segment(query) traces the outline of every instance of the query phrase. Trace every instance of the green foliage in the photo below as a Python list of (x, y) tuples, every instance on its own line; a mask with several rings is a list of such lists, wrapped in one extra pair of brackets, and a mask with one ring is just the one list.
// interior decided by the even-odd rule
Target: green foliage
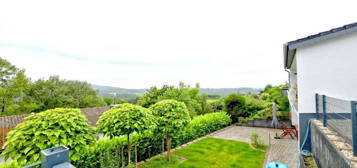
[(283, 88), (287, 88), (287, 85), (283, 85), (275, 86), (268, 85), (261, 94), (261, 99), (269, 102), (273, 102), (277, 104), (277, 107), (279, 111), (289, 111), (289, 101), (287, 97), (283, 95), (283, 94), (281, 90)]
[(113, 137), (117, 136), (126, 135), (136, 132), (139, 133), (145, 130), (155, 128), (155, 119), (152, 115), (151, 111), (145, 108), (131, 104), (126, 103), (120, 104), (115, 106), (101, 115), (97, 123), (98, 131), (109, 137)]
[(172, 136), (176, 133), (181, 131), (189, 123), (190, 119), (190, 117), (187, 109), (185, 104), (181, 102), (179, 102), (175, 100), (162, 100), (151, 106), (150, 109), (156, 117), (158, 125), (156, 128), (158, 130), (157, 133), (161, 133), (165, 136)]
[[(127, 162), (120, 157), (122, 150), (127, 151), (127, 136), (121, 136), (119, 137), (114, 137), (110, 139), (105, 138), (98, 141), (94, 144), (89, 146), (81, 152), (81, 156), (79, 160), (72, 162), (78, 167), (110, 167), (110, 165), (115, 165), (124, 163), (126, 166)], [(230, 117), (224, 112), (219, 113), (213, 113), (199, 116), (190, 121), (190, 123), (183, 127), (186, 127), (181, 131), (176, 133), (173, 138), (173, 146), (178, 146), (193, 140), (197, 138), (208, 134), (230, 124)], [(134, 134), (130, 135), (130, 144), (138, 144), (138, 157), (139, 161), (150, 157), (158, 154), (162, 152), (162, 142), (161, 137), (157, 134), (151, 131), (147, 131), (140, 134)], [(126, 152), (123, 152), (124, 158), (128, 156)], [(114, 159), (118, 163), (113, 163)], [(133, 155), (131, 158), (133, 159)]]
[(25, 165), (21, 165), (15, 161), (9, 161), (11, 162), (6, 162), (0, 163), (0, 168), (20, 168), (24, 166)]
[(224, 109), (225, 104), (224, 103), (224, 98), (222, 98), (218, 99), (208, 100), (208, 106), (212, 109), (209, 111), (213, 112), (217, 112), (225, 110)]
[(131, 153), (130, 134), (135, 133), (141, 133), (147, 130), (152, 130), (156, 126), (155, 119), (150, 110), (147, 109), (140, 106), (126, 103), (120, 104), (115, 106), (101, 115), (97, 123), (99, 132), (103, 133), (107, 136), (111, 138), (123, 135), (127, 135), (127, 139), (128, 147), (127, 151), (128, 153), (128, 161), (130, 164), (130, 158), (131, 160), (130, 153)]
[(8, 61), (0, 57), (0, 86), (4, 86), (8, 84), (6, 83), (15, 76), (16, 76), (17, 72), (18, 74), (20, 70), (15, 66), (13, 65)]
[(245, 107), (246, 103), (245, 102), (245, 98), (242, 96), (238, 94), (231, 94), (227, 96), (224, 101), (225, 105), (225, 111), (230, 115), (233, 122), (237, 122), (238, 121), (238, 117), (248, 117), (249, 115), (246, 110)]
[(90, 84), (85, 82), (65, 80), (60, 79), (58, 76), (52, 76), (47, 80), (41, 79), (33, 83), (30, 88), (28, 95), (32, 97), (36, 103), (41, 106), (35, 111), (40, 111), (60, 107), (64, 107), (79, 108), (90, 107), (105, 106), (106, 104), (103, 99), (97, 96), (97, 92), (91, 88)]
[(61, 80), (58, 76), (52, 76), (47, 80), (41, 79), (33, 82), (24, 74), (24, 70), (19, 69), (4, 59), (0, 58), (0, 116), (20, 114), (33, 112), (37, 112), (60, 107), (80, 108), (89, 107), (105, 106), (106, 104), (103, 99), (97, 96), (97, 92), (91, 88), (91, 85), (85, 82), (65, 80)]
[(189, 124), (186, 131), (182, 134), (184, 140), (185, 139), (189, 139), (185, 141), (189, 141), (203, 136), (220, 129), (221, 128), (227, 126), (231, 123), (231, 119), (229, 115), (228, 115), (224, 112), (215, 112), (217, 113), (212, 113), (198, 116), (193, 119)]
[(70, 154), (71, 160), (75, 161), (79, 159), (80, 155), (79, 153), (84, 149), (86, 145), (93, 143), (95, 140), (94, 129), (87, 123), (84, 115), (82, 115), (79, 109), (63, 108), (58, 108), (56, 109), (48, 110), (25, 118), (23, 122), (17, 125), (15, 129), (11, 131), (7, 134), (6, 149), (2, 154), (6, 159), (10, 157), (20, 163), (32, 163), (40, 160), (40, 151), (49, 148), (55, 147), (60, 145), (64, 145), (70, 148)]
[(208, 113), (209, 107), (208, 109), (206, 100), (207, 98), (200, 94), (200, 89), (198, 88), (190, 88), (190, 86), (183, 84), (185, 83), (181, 83), (180, 82), (179, 87), (170, 86), (165, 84), (162, 88), (152, 87), (150, 88), (147, 93), (146, 93), (140, 97), (139, 96), (138, 104), (142, 106), (147, 108), (161, 100), (169, 99), (173, 99), (182, 102), (184, 102), (188, 110), (191, 117), (195, 116), (199, 114), (203, 114)]
[[(26, 77), (23, 71), (16, 71), (15, 74), (9, 75), (5, 76), (7, 77), (2, 77), (0, 85), (0, 116), (8, 115), (13, 114), (29, 113), (30, 112), (38, 106), (32, 102), (30, 97), (29, 97), (25, 94), (28, 93), (28, 88), (30, 84), (30, 80)], [(7, 72), (3, 72), (2, 69), (5, 67), (0, 67), (0, 74), (4, 74), (4, 73), (8, 74)], [(6, 67), (5, 70), (3, 71), (6, 71)]]
[[(127, 144), (127, 140), (125, 136), (121, 136), (123, 137), (116, 137), (109, 139), (105, 138), (98, 141), (92, 145), (86, 147), (85, 150), (81, 151), (80, 159), (72, 163), (77, 167), (85, 168), (100, 167), (120, 167), (123, 161), (124, 163), (125, 161), (123, 157), (122, 159), (122, 152), (124, 156), (124, 153), (125, 147)], [(133, 138), (131, 135), (131, 139), (136, 139), (138, 138)]]
[(254, 132), (251, 134), (250, 141), (251, 139), (251, 145), (255, 148), (265, 150), (266, 146), (258, 133)]
[(186, 106), (184, 103), (176, 101), (177, 100), (171, 100), (167, 99), (169, 100), (163, 100), (158, 102), (150, 107), (150, 109), (156, 117), (158, 125), (155, 132), (159, 134), (163, 134), (167, 141), (167, 156), (168, 160), (171, 160), (171, 152), (170, 154), (171, 147), (172, 137), (177, 133), (183, 130), (190, 120), (190, 117)]

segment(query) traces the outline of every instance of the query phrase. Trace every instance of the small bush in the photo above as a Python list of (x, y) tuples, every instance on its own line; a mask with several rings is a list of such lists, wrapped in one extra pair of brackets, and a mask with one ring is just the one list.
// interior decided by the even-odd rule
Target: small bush
[(218, 99), (208, 101), (208, 104), (211, 109), (212, 112), (219, 112), (224, 110), (224, 99), (222, 98)]
[(225, 109), (229, 115), (230, 115), (233, 122), (234, 123), (238, 121), (238, 117), (248, 117), (249, 115), (246, 110), (245, 107), (245, 98), (242, 96), (238, 94), (231, 94), (227, 96), (224, 101), (225, 105)]
[(251, 138), (251, 145), (255, 148), (264, 150), (266, 147), (263, 141), (258, 133), (254, 132), (251, 134), (250, 140)]
[(57, 108), (55, 109), (47, 110), (43, 112), (35, 114), (25, 118), (23, 122), (16, 126), (16, 128), (8, 133), (6, 144), (5, 142), (6, 150), (1, 154), (7, 159), (10, 157), (21, 164), (24, 163), (29, 164), (40, 160), (40, 151), (46, 149), (62, 145), (69, 147), (71, 160), (79, 160), (79, 152), (83, 150), (85, 146), (94, 142), (95, 140), (94, 129), (87, 123), (84, 115), (82, 115), (79, 109), (67, 108)]

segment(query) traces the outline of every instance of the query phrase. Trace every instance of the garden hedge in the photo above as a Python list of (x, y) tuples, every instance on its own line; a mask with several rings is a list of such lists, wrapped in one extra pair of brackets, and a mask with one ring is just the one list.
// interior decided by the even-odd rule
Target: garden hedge
[[(126, 151), (127, 147), (126, 136), (121, 136), (110, 139), (104, 139), (97, 141), (94, 145), (88, 146), (86, 150), (81, 153), (81, 158), (77, 161), (73, 163), (77, 166), (86, 168), (103, 167), (108, 167), (112, 166), (121, 165), (122, 163), (120, 159), (121, 157), (121, 150)], [(179, 146), (186, 143), (198, 138), (206, 135), (222, 128), (226, 126), (230, 125), (231, 121), (230, 116), (223, 112), (217, 112), (195, 117), (195, 118), (191, 120), (184, 130), (176, 134), (173, 138), (173, 146)], [(132, 145), (137, 145), (138, 155), (138, 161), (140, 161), (149, 158), (162, 152), (162, 139), (155, 134), (151, 132), (146, 132), (140, 135), (136, 134), (132, 134), (130, 137)], [(126, 152), (123, 153), (125, 159), (127, 156)], [(132, 160), (134, 159), (133, 153), (131, 156)], [(127, 164), (126, 160), (124, 160), (124, 164)]]
[[(123, 163), (127, 165), (127, 159), (121, 160), (123, 154), (125, 159), (128, 153), (122, 152), (127, 150), (127, 136), (120, 136), (118, 137), (114, 137), (110, 139), (105, 138), (89, 145), (82, 146), (78, 154), (79, 158), (74, 160), (72, 157), (71, 163), (78, 167), (85, 168), (108, 167), (120, 167)], [(231, 122), (230, 116), (223, 112), (217, 112), (195, 117), (190, 122), (183, 131), (176, 134), (173, 139), (173, 146), (178, 146), (186, 143), (229, 125)], [(149, 158), (162, 152), (162, 139), (156, 135), (149, 131), (139, 134), (134, 134), (130, 135), (131, 145), (136, 146), (137, 144), (138, 160), (139, 161)], [(73, 118), (77, 118), (81, 122), (85, 119), (76, 109), (72, 110), (54, 109), (56, 110), (49, 110), (51, 114), (47, 114), (47, 115), (62, 116), (57, 118), (57, 122), (49, 120), (54, 123), (61, 123), (65, 120)], [(43, 118), (44, 115), (36, 116), (36, 121), (40, 118), (47, 120)], [(67, 111), (71, 117), (65, 116), (64, 111)], [(0, 168), (9, 166), (8, 165), (0, 164)], [(130, 158), (134, 159), (134, 150)], [(81, 134), (74, 137), (83, 137), (83, 134)], [(13, 163), (13, 167), (16, 168), (17, 163)], [(35, 119), (25, 119), (25, 122), (29, 120), (31, 121)], [(90, 128), (90, 133), (92, 138), (92, 129)], [(56, 115), (52, 112), (60, 112)], [(33, 128), (26, 128), (32, 131)], [(70, 150), (77, 153), (77, 150)], [(29, 121), (24, 125), (29, 125)], [(30, 140), (31, 144), (36, 144), (31, 141)], [(46, 123), (50, 121), (42, 121)], [(90, 138), (90, 142), (94, 139)], [(74, 127), (69, 130), (75, 129)], [(73, 115), (78, 117), (71, 116)]]

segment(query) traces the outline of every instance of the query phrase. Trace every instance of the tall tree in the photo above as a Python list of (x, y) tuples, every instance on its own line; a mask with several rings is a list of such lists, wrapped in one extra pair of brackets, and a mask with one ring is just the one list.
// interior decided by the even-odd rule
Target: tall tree
[(130, 134), (135, 133), (140, 133), (146, 130), (155, 128), (155, 123), (154, 118), (151, 111), (147, 109), (140, 106), (126, 103), (120, 104), (105, 112), (101, 115), (97, 123), (99, 132), (101, 132), (105, 135), (111, 138), (122, 135), (127, 136), (128, 154), (128, 162), (130, 163), (131, 144), (130, 143)]
[(170, 162), (171, 160), (171, 155), (172, 137), (179, 132), (182, 131), (189, 122), (190, 121), (190, 117), (186, 106), (183, 102), (179, 102), (171, 99), (172, 100), (163, 100), (158, 102), (149, 108), (157, 118), (157, 124), (158, 122), (155, 133), (156, 132), (160, 134), (165, 138), (166, 138), (167, 152), (167, 158)]
[(200, 89), (198, 88), (190, 88), (190, 86), (180, 82), (179, 86), (177, 87), (168, 85), (164, 85), (162, 88), (152, 87), (145, 94), (140, 97), (139, 96), (138, 104), (144, 107), (149, 107), (159, 101), (169, 99), (173, 99), (182, 102), (184, 102), (189, 112), (192, 117), (197, 115), (198, 114), (203, 114), (208, 112), (202, 110), (208, 110), (208, 108), (202, 108), (207, 102), (206, 98), (202, 97), (204, 96), (200, 94)]
[(60, 79), (58, 76), (52, 76), (47, 80), (41, 79), (33, 83), (28, 94), (30, 96), (34, 98), (35, 102), (37, 102), (40, 106), (36, 111), (40, 111), (53, 108), (62, 107), (82, 108), (87, 107), (91, 107), (102, 106), (106, 105), (103, 99), (97, 96), (97, 92), (93, 89), (89, 83), (78, 81), (73, 81)]
[(20, 70), (13, 65), (8, 61), (0, 57), (0, 86), (5, 86), (11, 78), (12, 79)]
[(26, 96), (29, 86), (31, 82), (30, 79), (25, 76), (24, 71), (19, 69), (6, 60), (1, 58), (0, 59), (0, 116), (4, 115), (22, 113), (29, 112), (35, 108), (36, 108), (36, 105), (32, 103), (30, 99)]

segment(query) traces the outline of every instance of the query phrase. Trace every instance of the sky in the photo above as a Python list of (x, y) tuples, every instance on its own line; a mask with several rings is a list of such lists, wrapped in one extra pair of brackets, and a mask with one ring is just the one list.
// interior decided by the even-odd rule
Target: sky
[(20, 68), (24, 68), (31, 79), (47, 78), (52, 75), (58, 75), (63, 79), (85, 81), (95, 84), (128, 88), (147, 88), (151, 86), (160, 86), (164, 84), (176, 84), (180, 81), (193, 85), (199, 81), (201, 87), (208, 88), (263, 87), (267, 84), (278, 84), (285, 83), (288, 77), (283, 66), (283, 44), (290, 41), (347, 24), (357, 22), (356, 1), (300, 0), (251, 0), (247, 1), (229, 0), (153, 0), (107, 1), (71, 0), (51, 1), (47, 0), (41, 1), (16, 1), (0, 0), (0, 56)]

